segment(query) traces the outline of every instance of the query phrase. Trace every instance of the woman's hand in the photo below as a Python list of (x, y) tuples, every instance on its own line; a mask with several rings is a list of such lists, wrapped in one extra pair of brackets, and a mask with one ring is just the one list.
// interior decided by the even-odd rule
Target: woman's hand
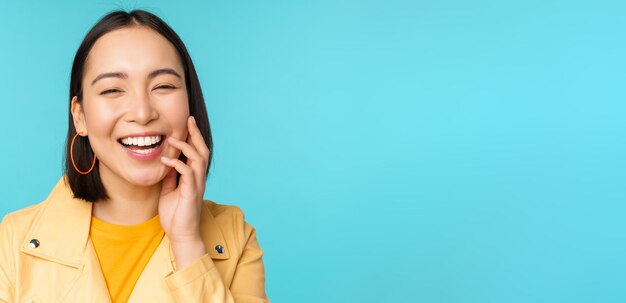
[[(205, 188), (207, 164), (210, 152), (197, 126), (193, 117), (189, 117), (187, 122), (189, 134), (185, 142), (172, 137), (168, 137), (168, 144), (180, 150), (187, 158), (186, 164), (178, 159), (165, 157), (161, 158), (162, 163), (173, 168), (164, 179), (159, 202), (159, 212), (161, 225), (169, 238), (175, 255), (177, 269), (181, 269), (206, 253), (206, 248), (203, 243), (200, 233), (200, 216)], [(176, 180), (177, 172), (181, 174), (180, 180), (177, 188)]]

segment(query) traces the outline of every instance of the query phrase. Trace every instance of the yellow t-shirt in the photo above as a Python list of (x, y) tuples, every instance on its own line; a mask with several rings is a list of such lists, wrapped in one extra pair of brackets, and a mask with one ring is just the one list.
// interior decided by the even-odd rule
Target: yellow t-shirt
[(113, 302), (127, 302), (143, 270), (163, 238), (164, 232), (160, 224), (159, 215), (141, 224), (130, 226), (114, 225), (98, 219), (92, 216), (92, 221), (90, 231), (90, 237), (93, 243), (111, 298)]

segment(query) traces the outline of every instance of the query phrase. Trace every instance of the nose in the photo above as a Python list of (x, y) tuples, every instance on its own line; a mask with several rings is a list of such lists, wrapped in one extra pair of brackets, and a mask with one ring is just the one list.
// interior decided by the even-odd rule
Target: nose
[(129, 122), (134, 122), (142, 125), (146, 125), (151, 121), (158, 119), (159, 115), (157, 108), (153, 104), (149, 94), (145, 93), (137, 93), (134, 97), (129, 100), (129, 107), (127, 112), (127, 116), (126, 120)]

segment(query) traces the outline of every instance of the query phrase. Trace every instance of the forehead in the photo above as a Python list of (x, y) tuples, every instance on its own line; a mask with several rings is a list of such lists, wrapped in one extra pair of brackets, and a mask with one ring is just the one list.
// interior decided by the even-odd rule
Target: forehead
[(146, 75), (156, 69), (169, 67), (178, 71), (182, 75), (183, 68), (176, 50), (170, 42), (154, 30), (143, 26), (134, 26), (130, 27), (126, 27), (112, 31), (100, 37), (92, 47), (85, 63), (85, 70), (84, 75), (86, 79), (88, 76), (106, 72), (123, 72), (129, 74), (130, 77)]

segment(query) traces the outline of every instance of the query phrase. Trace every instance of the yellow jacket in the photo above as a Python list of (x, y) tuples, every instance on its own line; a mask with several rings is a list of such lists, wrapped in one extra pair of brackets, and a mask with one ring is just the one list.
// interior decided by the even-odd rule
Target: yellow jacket
[[(89, 234), (92, 211), (92, 203), (74, 198), (70, 189), (62, 178), (44, 202), (7, 215), (0, 225), (0, 302), (111, 302), (109, 294)], [(255, 229), (245, 222), (243, 214), (238, 207), (221, 205), (205, 200), (201, 222), (204, 241), (209, 253), (181, 271), (175, 271), (174, 257), (167, 236), (163, 239), (138, 280), (128, 302), (221, 302), (269, 302), (265, 292), (265, 278), (262, 257), (263, 253), (257, 242)]]

